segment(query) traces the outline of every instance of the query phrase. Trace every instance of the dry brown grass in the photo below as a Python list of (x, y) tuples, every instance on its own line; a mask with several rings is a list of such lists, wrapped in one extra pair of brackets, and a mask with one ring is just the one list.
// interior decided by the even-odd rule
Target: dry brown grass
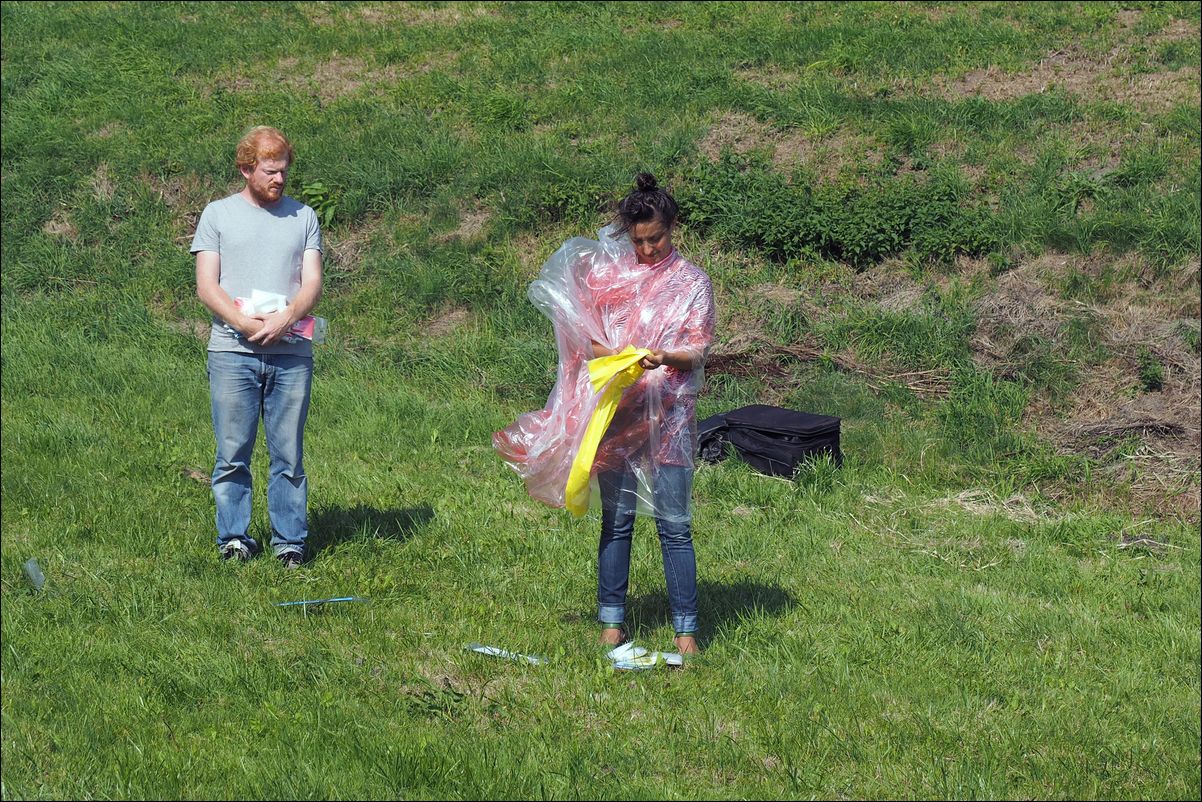
[(89, 183), (94, 198), (99, 201), (106, 202), (112, 199), (116, 188), (111, 170), (106, 163), (101, 162), (97, 168)]
[(795, 304), (800, 300), (802, 294), (800, 290), (775, 283), (766, 283), (753, 286), (749, 292), (752, 296), (773, 304), (788, 306)]
[(777, 171), (789, 176), (798, 168), (808, 171), (820, 181), (828, 181), (866, 165), (879, 165), (884, 159), (884, 148), (871, 137), (841, 129), (818, 137), (798, 128), (779, 131), (743, 112), (728, 111), (713, 123), (697, 145), (700, 153), (710, 161), (716, 161), (724, 149), (740, 155), (759, 150), (767, 155)]
[[(995, 278), (986, 260), (964, 259), (955, 264), (954, 279), (978, 281), (986, 288), (975, 301), (978, 326), (970, 345), (975, 362), (995, 375), (1012, 376), (1025, 366), (1020, 341), (1035, 334), (1048, 342), (1053, 353), (1069, 359), (1068, 324), (1077, 317), (1092, 320), (1099, 343), (1112, 357), (1097, 365), (1080, 367), (1080, 385), (1056, 401), (1038, 393), (1026, 410), (1021, 426), (1064, 454), (1083, 455), (1095, 460), (1102, 478), (1123, 490), (1097, 496), (1095, 502), (1128, 507), (1143, 514), (1197, 520), (1202, 421), (1199, 357), (1182, 337), (1182, 326), (1198, 327), (1198, 268), (1192, 262), (1166, 277), (1134, 255), (1044, 253)], [(922, 396), (939, 398), (949, 390), (948, 376), (938, 371), (907, 371), (882, 363), (868, 364), (849, 349), (834, 354), (820, 347), (813, 337), (783, 344), (766, 333), (772, 316), (788, 311), (818, 324), (837, 313), (823, 298), (852, 297), (887, 311), (909, 311), (920, 303), (924, 290), (901, 261), (892, 260), (846, 277), (847, 285), (804, 289), (773, 282), (723, 290), (721, 332), (728, 332), (714, 348), (706, 371), (766, 380), (765, 403), (780, 403), (804, 378), (799, 366), (822, 360), (880, 390), (888, 383), (901, 383)], [(1064, 297), (1063, 288), (1072, 274), (1101, 277), (1109, 271), (1125, 276), (1146, 276), (1146, 281), (1117, 280), (1109, 297), (1087, 301)], [(1164, 387), (1148, 393), (1140, 379), (1140, 359), (1143, 352), (1151, 352), (1165, 368)], [(1040, 492), (1077, 498), (1086, 488), (1040, 488)], [(953, 277), (935, 277), (935, 283), (948, 283)]]
[(936, 93), (947, 99), (977, 96), (996, 101), (1010, 100), (1058, 89), (1092, 102), (1106, 101), (1122, 103), (1147, 113), (1165, 112), (1182, 103), (1197, 103), (1199, 95), (1199, 69), (1193, 66), (1149, 71), (1138, 65), (1141, 51), (1152, 45), (1199, 36), (1198, 28), (1182, 20), (1174, 20), (1158, 33), (1148, 36), (1136, 32), (1135, 28), (1142, 18), (1143, 12), (1132, 10), (1119, 11), (1119, 30), (1113, 45), (1106, 53), (1093, 53), (1072, 42), (1046, 54), (1039, 62), (1024, 70), (1007, 72), (995, 66), (973, 70), (954, 79), (938, 75), (932, 83)]
[(856, 276), (851, 293), (862, 300), (873, 303), (885, 311), (898, 312), (909, 310), (915, 307), (924, 293), (923, 287), (914, 280), (904, 266), (899, 260), (887, 260), (879, 264), (871, 267)]
[[(1114, 298), (1089, 303), (1061, 298), (1054, 288), (1071, 271), (1097, 274), (1112, 257), (1086, 257), (1052, 253), (1036, 258), (998, 279), (995, 289), (978, 299), (978, 329), (972, 343), (974, 360), (1001, 376), (1021, 365), (1013, 347), (1022, 337), (1037, 333), (1060, 349), (1064, 324), (1073, 316), (1083, 314), (1095, 320), (1101, 343), (1112, 356), (1098, 365), (1082, 367), (1079, 385), (1057, 404), (1039, 395), (1025, 411), (1023, 426), (1052, 444), (1060, 453), (1082, 455), (1100, 461), (1099, 480), (1124, 489), (1107, 499), (1099, 495), (1098, 502), (1127, 507), (1146, 515), (1199, 519), (1199, 463), (1202, 453), (1202, 385), (1199, 356), (1181, 339), (1181, 323), (1198, 325), (1196, 271), (1185, 269), (1186, 287), (1176, 288), (1181, 276), (1150, 282), (1147, 287), (1128, 281)], [(1163, 388), (1148, 392), (1140, 378), (1141, 353), (1152, 353), (1165, 369)], [(1139, 274), (1138, 263), (1124, 266)]]
[(406, 2), (378, 2), (347, 7), (327, 2), (310, 2), (297, 7), (313, 25), (321, 27), (340, 25), (376, 25), (380, 26), (455, 25), (478, 18), (497, 15), (497, 9), (480, 3), (456, 2), (434, 7), (419, 6)]
[(221, 75), (201, 90), (210, 94), (215, 87), (239, 94), (279, 84), (295, 91), (307, 92), (322, 104), (328, 104), (355, 93), (367, 92), (379, 95), (393, 92), (398, 85), (411, 78), (437, 70), (453, 68), (458, 59), (458, 54), (447, 52), (426, 54), (422, 60), (411, 64), (390, 64), (382, 66), (372, 66), (360, 58), (339, 56), (307, 66), (295, 57), (285, 57), (270, 65), (261, 65), (256, 72)]
[(232, 182), (223, 189), (218, 185), (195, 174), (190, 173), (181, 175), (163, 177), (144, 173), (139, 180), (150, 188), (171, 211), (176, 232), (175, 242), (185, 244), (190, 242), (204, 207), (211, 201), (240, 190), (242, 185)]
[(706, 372), (713, 374), (725, 374), (743, 378), (771, 379), (773, 384), (769, 392), (782, 398), (797, 380), (796, 367), (803, 363), (827, 361), (843, 372), (856, 376), (875, 391), (881, 392), (887, 384), (901, 384), (920, 396), (937, 397), (945, 396), (951, 387), (946, 372), (935, 370), (904, 371), (881, 363), (870, 364), (861, 360), (849, 349), (833, 352), (823, 348), (810, 338), (803, 342), (784, 344), (772, 340), (758, 333), (744, 331), (717, 344), (706, 362)]
[(59, 237), (72, 241), (76, 240), (78, 236), (78, 231), (68, 210), (60, 207), (42, 226), (42, 231), (50, 236)]
[(441, 310), (425, 322), (421, 328), (422, 334), (429, 338), (441, 338), (452, 334), (468, 325), (471, 320), (471, 313), (466, 307), (456, 306)]
[(492, 210), (486, 206), (480, 204), (461, 211), (459, 215), (459, 224), (455, 229), (438, 237), (442, 241), (457, 240), (467, 242), (478, 240), (486, 231), (488, 224), (492, 218)]
[(705, 136), (700, 140), (698, 147), (701, 153), (713, 162), (718, 158), (722, 150), (729, 148), (739, 154), (766, 147), (771, 135), (769, 127), (747, 114), (739, 112), (728, 112), (711, 125)]

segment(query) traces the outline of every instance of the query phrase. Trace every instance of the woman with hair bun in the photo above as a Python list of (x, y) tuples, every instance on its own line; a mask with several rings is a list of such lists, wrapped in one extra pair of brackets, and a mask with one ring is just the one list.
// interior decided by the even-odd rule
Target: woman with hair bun
[[(598, 240), (571, 238), (547, 261), (528, 293), (532, 302), (553, 322), (559, 355), (558, 379), (544, 409), (526, 414), (492, 438), (503, 459), (523, 477), (531, 496), (553, 506), (583, 509), (590, 504), (601, 508), (601, 532), (598, 553), (598, 616), (601, 644), (617, 645), (629, 639), (625, 613), (633, 529), (637, 514), (653, 517), (659, 535), (676, 648), (683, 654), (697, 652), (698, 611), (695, 553), (692, 538), (691, 492), (697, 443), (695, 406), (715, 325), (713, 291), (707, 274), (678, 253), (672, 243), (679, 206), (650, 173), (639, 173), (635, 187), (618, 205), (614, 222), (600, 231)], [(611, 421), (596, 448), (583, 498), (575, 498), (567, 480), (602, 393), (592, 388), (588, 361), (640, 348), (638, 379), (623, 391)]]

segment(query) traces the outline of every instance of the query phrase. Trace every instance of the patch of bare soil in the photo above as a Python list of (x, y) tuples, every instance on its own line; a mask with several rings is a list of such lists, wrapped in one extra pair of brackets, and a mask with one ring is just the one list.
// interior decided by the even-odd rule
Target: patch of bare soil
[(770, 128), (749, 115), (739, 112), (729, 112), (711, 126), (709, 130), (699, 143), (699, 151), (711, 161), (717, 160), (723, 149), (729, 148), (736, 153), (742, 154), (765, 146), (770, 137)]
[[(1126, 505), (1142, 514), (1174, 516), (1196, 521), (1199, 516), (1199, 464), (1202, 457), (1202, 386), (1199, 357), (1183, 339), (1182, 330), (1199, 326), (1196, 308), (1170, 287), (1134, 288), (1104, 302), (1092, 303), (1064, 299), (1052, 288), (1071, 271), (1098, 272), (1105, 259), (1046, 254), (999, 278), (995, 289), (977, 301), (978, 328), (972, 342), (974, 360), (996, 375), (1007, 376), (1021, 367), (1025, 356), (1015, 346), (1034, 334), (1052, 344), (1052, 354), (1062, 353), (1065, 325), (1076, 316), (1093, 319), (1102, 344), (1113, 357), (1098, 365), (1085, 368), (1079, 385), (1058, 405), (1039, 397), (1025, 410), (1024, 427), (1052, 443), (1060, 453), (1086, 456), (1100, 463), (1095, 480), (1125, 491), (1113, 494), (1110, 502)], [(1148, 389), (1141, 377), (1141, 365), (1150, 353), (1162, 367), (1164, 376), (1161, 389)]]
[(357, 224), (342, 228), (336, 233), (323, 231), (323, 242), (326, 264), (332, 269), (344, 274), (353, 275), (359, 272), (363, 261), (363, 255), (382, 223), (379, 217), (373, 216)]
[(211, 485), (211, 476), (197, 468), (189, 466), (184, 466), (180, 468), (180, 475), (184, 478), (200, 484)]
[(498, 11), (487, 6), (464, 2), (456, 2), (434, 7), (419, 6), (406, 2), (367, 3), (361, 6), (342, 7), (338, 4), (322, 3), (306, 3), (297, 7), (307, 18), (311, 24), (321, 27), (340, 25), (374, 25), (385, 26), (398, 24), (406, 26), (425, 25), (454, 25), (467, 20), (497, 15)]
[(769, 154), (774, 167), (783, 174), (790, 175), (799, 167), (810, 170), (819, 180), (828, 181), (837, 177), (844, 172), (859, 167), (880, 165), (884, 151), (879, 144), (862, 135), (850, 133), (841, 129), (821, 137), (816, 137), (801, 129), (778, 131), (742, 112), (728, 112), (712, 125), (698, 144), (699, 152), (711, 161), (716, 161), (725, 148), (737, 154), (743, 154), (756, 150)]
[(125, 126), (121, 123), (117, 122), (110, 122), (92, 134), (95, 138), (102, 139), (108, 139), (118, 132), (125, 130)]
[(60, 237), (74, 241), (78, 236), (78, 231), (67, 209), (60, 208), (42, 225), (42, 231), (48, 235)]
[(734, 75), (739, 79), (776, 91), (787, 90), (797, 85), (802, 79), (800, 75), (794, 72), (783, 70), (774, 64), (765, 67), (735, 69)]
[(456, 229), (439, 237), (443, 241), (457, 240), (466, 242), (478, 239), (484, 232), (492, 217), (491, 209), (482, 205), (461, 211), (459, 218), (459, 224)]
[(203, 319), (193, 319), (183, 320), (171, 318), (164, 319), (164, 323), (173, 330), (187, 337), (205, 341), (209, 340), (211, 333), (211, 322), (207, 317)]
[(416, 65), (389, 65), (382, 68), (370, 69), (360, 59), (336, 58), (316, 64), (311, 75), (305, 76), (296, 74), (294, 65), (287, 67), (281, 62), (280, 77), (293, 85), (316, 85), (320, 100), (327, 103), (366, 87), (375, 90), (387, 91), (401, 81), (419, 74), (425, 74), (437, 69), (453, 65), (458, 57), (451, 53), (439, 53), (430, 55)]
[(116, 188), (114, 183), (112, 174), (110, 169), (106, 163), (102, 162), (98, 167), (90, 182), (91, 189), (96, 200), (104, 202), (112, 199)]
[(143, 173), (140, 179), (156, 193), (172, 213), (178, 235), (174, 238), (177, 243), (189, 243), (194, 233), (201, 213), (207, 204), (218, 197), (238, 191), (240, 187), (232, 184), (226, 187), (224, 193), (218, 186), (194, 174), (187, 174), (165, 177)]
[(437, 314), (425, 323), (422, 329), (424, 335), (431, 338), (438, 338), (447, 336), (457, 331), (466, 325), (471, 319), (471, 313), (464, 307), (452, 307)]
[(1123, 32), (1115, 46), (1106, 54), (1095, 54), (1073, 44), (1046, 54), (1035, 66), (1023, 71), (1008, 73), (994, 66), (978, 69), (954, 79), (937, 77), (933, 83), (939, 95), (951, 99), (975, 95), (991, 100), (1010, 100), (1058, 89), (1090, 101), (1114, 101), (1134, 106), (1145, 112), (1163, 112), (1181, 103), (1197, 102), (1200, 84), (1198, 68), (1193, 66), (1147, 72), (1134, 69), (1136, 48), (1142, 49), (1159, 36), (1161, 42), (1198, 35), (1197, 27), (1185, 35), (1179, 20), (1154, 37), (1144, 37), (1133, 30), (1142, 12), (1131, 11), (1120, 19)]
[(885, 311), (897, 312), (906, 311), (915, 307), (924, 295), (924, 288), (909, 275), (902, 263), (896, 260), (887, 260), (862, 272), (856, 276), (852, 293), (860, 299), (874, 303)]
[[(775, 135), (772, 139), (773, 154), (772, 160), (776, 169), (787, 175), (799, 166), (813, 166), (819, 163), (819, 154), (826, 150), (810, 136), (799, 130), (795, 129), (789, 132)], [(830, 178), (836, 175), (840, 164), (836, 161), (831, 170), (824, 166), (819, 172), (823, 177)], [(821, 164), (828, 165), (824, 159)]]
[(407, 3), (388, 2), (378, 6), (374, 6), (363, 9), (361, 13), (365, 20), (382, 24), (400, 22), (406, 25), (454, 25), (473, 19), (498, 16), (499, 12), (494, 8), (484, 5), (460, 2), (450, 3), (436, 7), (422, 7)]
[(415, 64), (394, 64), (373, 68), (361, 59), (338, 56), (305, 68), (296, 57), (284, 57), (260, 75), (235, 75), (219, 78), (213, 85), (234, 92), (242, 92), (265, 86), (282, 85), (293, 89), (308, 90), (324, 105), (361, 90), (380, 92), (390, 91), (399, 83), (413, 76), (452, 66), (457, 61), (458, 55), (450, 52), (428, 54), (425, 59)]
[(1148, 38), (1150, 42), (1159, 43), (1188, 40), (1199, 36), (1199, 29), (1197, 24), (1184, 19), (1173, 19), (1160, 32)]

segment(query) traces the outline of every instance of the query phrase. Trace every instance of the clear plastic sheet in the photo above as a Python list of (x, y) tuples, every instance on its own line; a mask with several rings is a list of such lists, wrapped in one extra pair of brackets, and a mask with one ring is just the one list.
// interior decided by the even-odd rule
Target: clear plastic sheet
[(494, 434), (493, 443), (502, 458), (523, 478), (530, 496), (553, 507), (565, 507), (565, 488), (575, 455), (601, 395), (591, 387), (587, 362), (596, 356), (594, 342), (613, 352), (632, 347), (688, 353), (693, 361), (691, 371), (664, 366), (647, 371), (626, 390), (592, 462), (591, 506), (599, 506), (598, 472), (622, 472), (629, 481), (617, 482), (620, 507), (673, 520), (689, 520), (692, 501), (656, 503), (656, 475), (663, 465), (693, 468), (696, 445), (695, 403), (703, 380), (704, 362), (714, 334), (714, 308), (711, 284), (705, 273), (675, 252), (656, 265), (640, 265), (627, 236), (614, 237), (612, 225), (599, 231), (599, 240), (572, 238), (549, 258), (527, 292), (531, 302), (552, 321), (558, 352), (557, 380), (543, 409), (521, 415), (512, 425)]

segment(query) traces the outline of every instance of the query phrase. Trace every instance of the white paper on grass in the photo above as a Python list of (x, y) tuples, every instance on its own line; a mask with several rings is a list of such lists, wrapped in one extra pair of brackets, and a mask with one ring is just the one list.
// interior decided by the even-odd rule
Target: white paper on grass
[(617, 662), (639, 658), (647, 655), (647, 650), (637, 646), (632, 642), (627, 642), (611, 650), (608, 654), (609, 660)]
[(608, 656), (613, 662), (615, 668), (621, 670), (638, 670), (649, 669), (661, 664), (673, 666), (683, 666), (683, 658), (680, 654), (667, 652), (649, 652), (645, 649), (637, 646), (632, 642), (628, 642), (617, 647), (609, 652)]
[(511, 652), (492, 646), (488, 646), (476, 643), (467, 645), (467, 649), (481, 654), (519, 661), (524, 661), (534, 665), (539, 665), (549, 662), (546, 658), (525, 655)]

